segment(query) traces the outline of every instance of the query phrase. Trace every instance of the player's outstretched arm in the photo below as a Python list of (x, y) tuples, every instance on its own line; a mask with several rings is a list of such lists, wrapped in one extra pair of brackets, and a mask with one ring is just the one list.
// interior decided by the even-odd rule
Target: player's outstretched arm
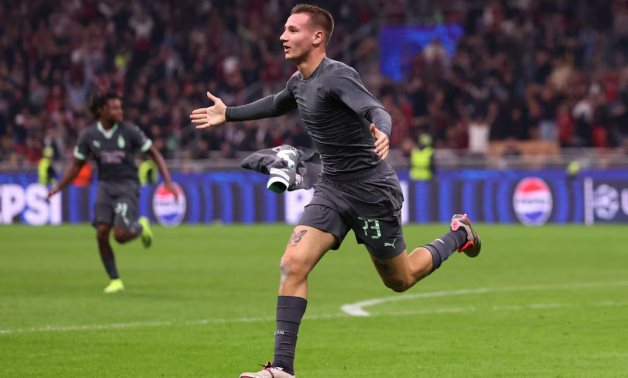
[(85, 164), (85, 160), (81, 160), (74, 157), (70, 166), (66, 171), (64, 176), (60, 182), (52, 189), (49, 192), (47, 196), (48, 201), (52, 196), (61, 191), (77, 176), (81, 168)]
[(228, 107), (223, 103), (221, 99), (207, 92), (207, 97), (214, 102), (213, 106), (194, 110), (190, 115), (191, 123), (197, 124), (196, 128), (205, 128), (224, 123), (228, 121), (244, 121), (275, 117), (285, 114), (297, 107), (296, 101), (288, 87), (288, 83), (283, 90), (275, 94), (267, 96), (251, 103), (245, 104), (240, 106)]
[(148, 153), (153, 161), (157, 164), (158, 168), (162, 175), (164, 179), (164, 186), (173, 194), (175, 201), (178, 201), (178, 193), (175, 188), (171, 179), (169, 171), (161, 154), (157, 148), (153, 145), (149, 148)]
[(213, 105), (209, 107), (196, 109), (189, 115), (192, 123), (196, 124), (196, 128), (205, 128), (221, 124), (226, 122), (226, 106), (221, 99), (213, 95), (209, 92), (207, 92), (208, 99), (212, 101)]

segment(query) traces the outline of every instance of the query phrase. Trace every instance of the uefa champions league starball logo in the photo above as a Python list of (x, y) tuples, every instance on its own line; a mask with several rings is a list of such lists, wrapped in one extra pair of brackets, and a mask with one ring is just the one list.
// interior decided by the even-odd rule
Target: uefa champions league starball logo
[(596, 188), (593, 194), (593, 204), (595, 213), (600, 219), (607, 220), (612, 220), (618, 212), (620, 208), (620, 196), (617, 190), (611, 186), (606, 184), (603, 184)]
[(520, 222), (526, 225), (539, 226), (544, 224), (548, 219), (551, 214), (553, 206), (552, 194), (547, 184), (540, 178), (533, 177), (521, 180), (515, 189), (513, 197), (513, 205), (515, 213)]
[(181, 187), (177, 184), (173, 183), (178, 195), (176, 202), (173, 194), (164, 187), (163, 182), (157, 186), (153, 196), (153, 211), (157, 220), (161, 225), (168, 226), (178, 226), (183, 220), (186, 213), (186, 199), (185, 194)]

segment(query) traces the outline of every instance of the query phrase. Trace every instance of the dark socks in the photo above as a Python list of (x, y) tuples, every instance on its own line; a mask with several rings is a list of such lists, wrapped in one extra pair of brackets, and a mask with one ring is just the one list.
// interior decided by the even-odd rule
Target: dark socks
[(118, 279), (119, 277), (115, 260), (112, 255), (112, 257), (104, 258), (102, 260), (104, 266), (107, 273), (111, 280), (112, 279)]
[(108, 240), (110, 234), (106, 233), (106, 235), (100, 235), (97, 240), (98, 242), (99, 253), (104, 267), (110, 279), (118, 279), (119, 277), (112, 248)]
[(143, 231), (143, 227), (139, 222), (135, 222), (131, 230), (134, 236), (135, 237), (139, 236), (142, 232)]
[(277, 322), (277, 326), (275, 334), (275, 346), (273, 366), (280, 367), (289, 374), (294, 374), (294, 369), (293, 367), (297, 337), (299, 326), (307, 305), (307, 301), (305, 298), (290, 296), (278, 296), (276, 315)]
[(465, 244), (467, 240), (466, 232), (462, 229), (455, 231), (451, 231), (441, 237), (424, 246), (425, 248), (429, 250), (432, 255), (433, 265), (432, 271), (438, 269), (442, 263), (452, 254)]

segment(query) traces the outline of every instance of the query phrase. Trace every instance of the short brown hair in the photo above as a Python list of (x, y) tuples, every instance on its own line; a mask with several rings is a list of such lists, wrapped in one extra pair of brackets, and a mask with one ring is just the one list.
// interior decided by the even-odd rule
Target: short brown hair
[(323, 28), (324, 32), (324, 36), (325, 46), (327, 46), (332, 35), (334, 30), (334, 20), (331, 14), (326, 10), (317, 6), (308, 4), (297, 4), (292, 8), (291, 14), (305, 13), (309, 14), (314, 25)]

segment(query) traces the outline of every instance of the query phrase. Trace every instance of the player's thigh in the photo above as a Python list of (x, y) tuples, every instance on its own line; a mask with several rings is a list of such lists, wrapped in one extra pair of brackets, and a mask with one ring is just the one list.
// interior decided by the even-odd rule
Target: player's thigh
[(317, 229), (313, 227), (304, 225), (299, 225), (294, 228), (284, 252), (281, 262), (282, 269), (292, 273), (308, 274), (320, 260), (326, 252), (336, 245), (336, 237), (331, 233)]
[(356, 216), (352, 225), (358, 243), (365, 245), (370, 255), (383, 260), (390, 260), (401, 254), (406, 250), (406, 246), (403, 234), (402, 226), (400, 217), (392, 216), (388, 214), (383, 214), (379, 217), (369, 218), (360, 216)]
[(402, 281), (411, 276), (408, 252), (405, 249), (403, 252), (394, 257), (385, 259), (377, 257), (372, 254), (370, 256), (373, 263), (378, 273), (384, 282)]
[(389, 259), (383, 259), (371, 254), (371, 258), (376, 269), (385, 284), (389, 287), (396, 291), (405, 291), (419, 280), (430, 274), (432, 265), (432, 258), (430, 253), (425, 249), (425, 253), (413, 252), (410, 256), (405, 249), (401, 254)]
[(358, 182), (344, 185), (343, 195), (351, 207), (351, 211), (347, 216), (349, 223), (355, 234), (358, 243), (365, 245), (370, 254), (380, 259), (390, 259), (397, 256), (406, 249), (402, 228), (401, 211), (403, 200), (403, 195), (396, 175), (392, 172), (388, 175), (383, 174)]
[(97, 191), (94, 207), (94, 212), (92, 222), (93, 226), (98, 228), (99, 225), (105, 225), (109, 227), (113, 224), (114, 220), (114, 209), (112, 205), (113, 199), (106, 185), (99, 184)]
[(130, 188), (127, 192), (115, 197), (112, 203), (112, 207), (114, 212), (114, 226), (117, 228), (122, 228), (127, 229), (133, 227), (137, 222), (139, 218), (139, 193), (132, 188)]
[(350, 230), (350, 226), (346, 220), (346, 215), (350, 210), (345, 200), (342, 196), (342, 192), (336, 188), (332, 183), (323, 180), (316, 185), (315, 192), (311, 201), (305, 208), (298, 222), (298, 225), (308, 226), (324, 232), (332, 234), (335, 238), (336, 243), (330, 248), (335, 250), (339, 248), (347, 234)]
[(108, 241), (111, 229), (111, 227), (109, 224), (101, 223), (95, 223), (94, 226), (96, 230), (97, 239), (101, 241)]

